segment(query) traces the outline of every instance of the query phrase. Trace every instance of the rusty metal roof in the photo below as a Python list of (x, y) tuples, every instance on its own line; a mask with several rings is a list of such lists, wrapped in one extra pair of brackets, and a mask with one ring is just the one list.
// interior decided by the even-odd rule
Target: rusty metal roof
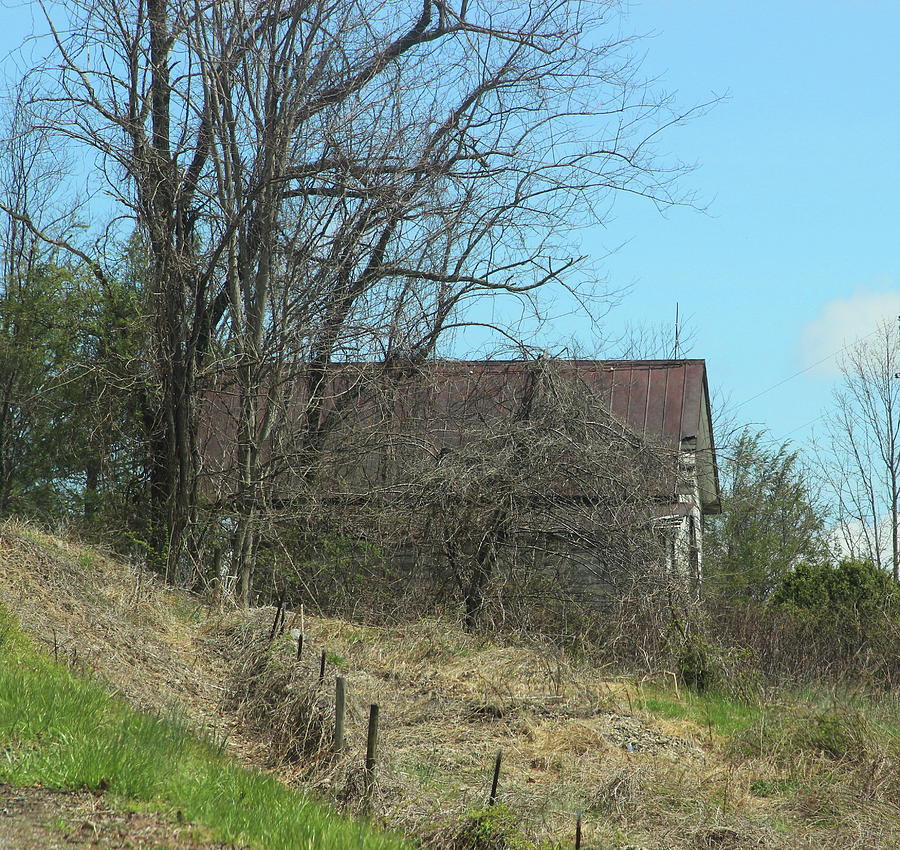
[(585, 379), (599, 390), (609, 410), (642, 436), (653, 437), (674, 448), (679, 447), (683, 441), (700, 437), (704, 413), (706, 390), (706, 370), (704, 360), (646, 361), (620, 361), (592, 364), (580, 364), (580, 370)]
[[(596, 395), (598, 399), (611, 414), (642, 438), (676, 452), (688, 448), (696, 453), (703, 505), (706, 512), (715, 513), (721, 509), (705, 361), (701, 359), (673, 360), (572, 360), (556, 361), (576, 374)], [(437, 410), (447, 413), (453, 406), (451, 399), (464, 399), (467, 414), (477, 407), (496, 411), (521, 392), (525, 376), (536, 366), (534, 361), (481, 360), (477, 361), (439, 361), (431, 366), (441, 389), (435, 401)], [(480, 387), (476, 393), (469, 390), (470, 385)]]
[[(711, 423), (705, 361), (700, 359), (683, 360), (563, 360), (552, 361), (571, 375), (573, 371), (611, 414), (641, 438), (676, 452), (688, 448), (696, 452), (703, 505), (706, 512), (720, 511), (719, 490)], [(448, 444), (464, 441), (463, 431), (515, 411), (537, 364), (532, 360), (440, 360), (429, 362), (419, 374), (430, 374), (432, 381), (399, 380), (404, 390), (392, 397), (387, 415), (406, 422), (423, 421), (432, 431), (441, 432)], [(361, 415), (376, 412), (372, 400), (356, 394), (359, 386), (369, 385), (376, 363), (338, 363), (322, 391), (326, 401), (322, 416), (339, 404), (338, 398), (346, 397)], [(207, 420), (210, 462), (233, 451), (237, 397), (222, 386), (210, 395)], [(299, 412), (306, 404), (305, 383), (301, 380), (287, 392)]]
[[(711, 422), (702, 423), (704, 416), (708, 416), (708, 396), (705, 361), (701, 359), (688, 360), (564, 360), (565, 367), (572, 369), (599, 397), (609, 411), (639, 435), (677, 450), (683, 441), (699, 437), (704, 424), (711, 430)], [(476, 380), (493, 378), (492, 384), (501, 383), (509, 388), (515, 387), (520, 377), (534, 367), (534, 361), (481, 360), (477, 361), (438, 361), (434, 371), (456, 385), (450, 392), (460, 393), (459, 381), (467, 375)], [(491, 395), (494, 405), (503, 396), (497, 386)]]

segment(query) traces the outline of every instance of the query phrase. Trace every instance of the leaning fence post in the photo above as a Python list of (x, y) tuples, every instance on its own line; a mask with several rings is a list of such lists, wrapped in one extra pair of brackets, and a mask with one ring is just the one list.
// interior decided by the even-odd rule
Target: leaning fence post
[(326, 651), (324, 648), (321, 653), (320, 660), (319, 681), (320, 683), (324, 681), (325, 668), (326, 664)]
[(344, 677), (337, 677), (335, 681), (335, 719), (333, 748), (335, 753), (339, 753), (343, 749), (344, 737), (344, 721), (346, 697), (346, 683)]
[(269, 637), (269, 642), (271, 643), (277, 633), (283, 613), (283, 609), (285, 598), (284, 594), (281, 594), (278, 601), (274, 619)]
[(497, 793), (500, 770), (502, 758), (502, 750), (498, 750), (496, 755), (495, 760), (492, 784), (488, 802), (488, 806), (493, 806), (495, 802)]
[(302, 631), (298, 634), (297, 645), (297, 652), (296, 657), (297, 661), (300, 661), (302, 657), (304, 638)]
[(374, 782), (374, 778), (377, 756), (378, 722), (379, 724), (379, 708), (378, 704), (371, 704), (370, 708), (367, 735), (366, 754), (365, 760), (366, 790), (367, 794), (371, 793)]

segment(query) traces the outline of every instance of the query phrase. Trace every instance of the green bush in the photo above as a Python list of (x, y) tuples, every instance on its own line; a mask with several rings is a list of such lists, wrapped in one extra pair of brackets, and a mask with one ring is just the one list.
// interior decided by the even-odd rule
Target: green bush
[(900, 602), (900, 591), (887, 573), (876, 566), (869, 560), (844, 559), (836, 565), (801, 563), (793, 571), (782, 578), (773, 595), (772, 603), (786, 605), (816, 615), (830, 615), (842, 609), (852, 609), (863, 615), (875, 613)]
[(719, 677), (720, 666), (715, 649), (700, 635), (692, 634), (685, 639), (679, 648), (676, 660), (679, 679), (684, 685), (701, 694), (707, 692), (716, 682)]

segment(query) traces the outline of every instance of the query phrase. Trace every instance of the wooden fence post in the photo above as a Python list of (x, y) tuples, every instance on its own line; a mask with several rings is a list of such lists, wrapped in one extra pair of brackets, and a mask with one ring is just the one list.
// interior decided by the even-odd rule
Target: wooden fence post
[(582, 838), (582, 813), (579, 809), (576, 816), (575, 850), (580, 850)]
[(377, 748), (379, 717), (379, 708), (378, 704), (371, 704), (370, 708), (367, 735), (366, 755), (365, 760), (366, 784), (366, 793), (370, 795), (374, 782), (374, 777), (377, 758)]
[(304, 639), (304, 635), (301, 631), (298, 636), (297, 647), (296, 660), (299, 661), (302, 659), (302, 655)]
[(283, 593), (279, 598), (272, 626), (269, 637), (270, 644), (278, 632), (279, 626), (280, 625), (283, 613), (284, 600), (285, 598)]
[(496, 755), (495, 760), (492, 784), (488, 802), (488, 806), (493, 806), (495, 802), (497, 793), (500, 770), (502, 758), (502, 750), (498, 750)]
[(344, 677), (337, 677), (335, 681), (335, 721), (333, 746), (335, 754), (342, 752), (344, 741), (344, 723), (346, 696), (346, 683)]
[(320, 683), (324, 681), (325, 668), (326, 664), (326, 651), (324, 648), (321, 653), (320, 661), (319, 680)]

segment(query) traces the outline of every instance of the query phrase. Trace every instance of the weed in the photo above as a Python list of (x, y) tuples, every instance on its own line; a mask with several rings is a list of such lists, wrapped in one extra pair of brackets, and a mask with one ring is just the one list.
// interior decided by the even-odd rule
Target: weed
[(646, 769), (637, 766), (627, 765), (614, 772), (601, 783), (591, 804), (591, 808), (604, 815), (610, 815), (621, 817), (631, 814), (638, 805), (648, 779)]
[(61, 817), (56, 817), (46, 825), (51, 829), (61, 832), (68, 832), (71, 828), (71, 824)]
[(330, 651), (326, 651), (326, 662), (333, 667), (342, 670), (347, 670), (349, 666), (347, 660), (342, 656), (336, 653)]
[(184, 622), (190, 624), (197, 624), (203, 621), (204, 609), (203, 604), (196, 599), (183, 593), (168, 593), (165, 598), (166, 605), (174, 616)]
[(407, 762), (404, 766), (408, 774), (414, 777), (419, 784), (423, 786), (436, 786), (440, 784), (437, 780), (437, 768), (434, 760), (415, 759)]
[(858, 759), (861, 747), (866, 746), (859, 734), (859, 725), (860, 719), (834, 713), (814, 714), (808, 718), (808, 722), (802, 723), (799, 728), (798, 742), (810, 749), (835, 760), (851, 760)]
[(755, 796), (763, 798), (770, 798), (781, 797), (797, 790), (798, 782), (792, 779), (777, 778), (771, 779), (759, 778), (750, 782), (749, 789), (751, 793)]

